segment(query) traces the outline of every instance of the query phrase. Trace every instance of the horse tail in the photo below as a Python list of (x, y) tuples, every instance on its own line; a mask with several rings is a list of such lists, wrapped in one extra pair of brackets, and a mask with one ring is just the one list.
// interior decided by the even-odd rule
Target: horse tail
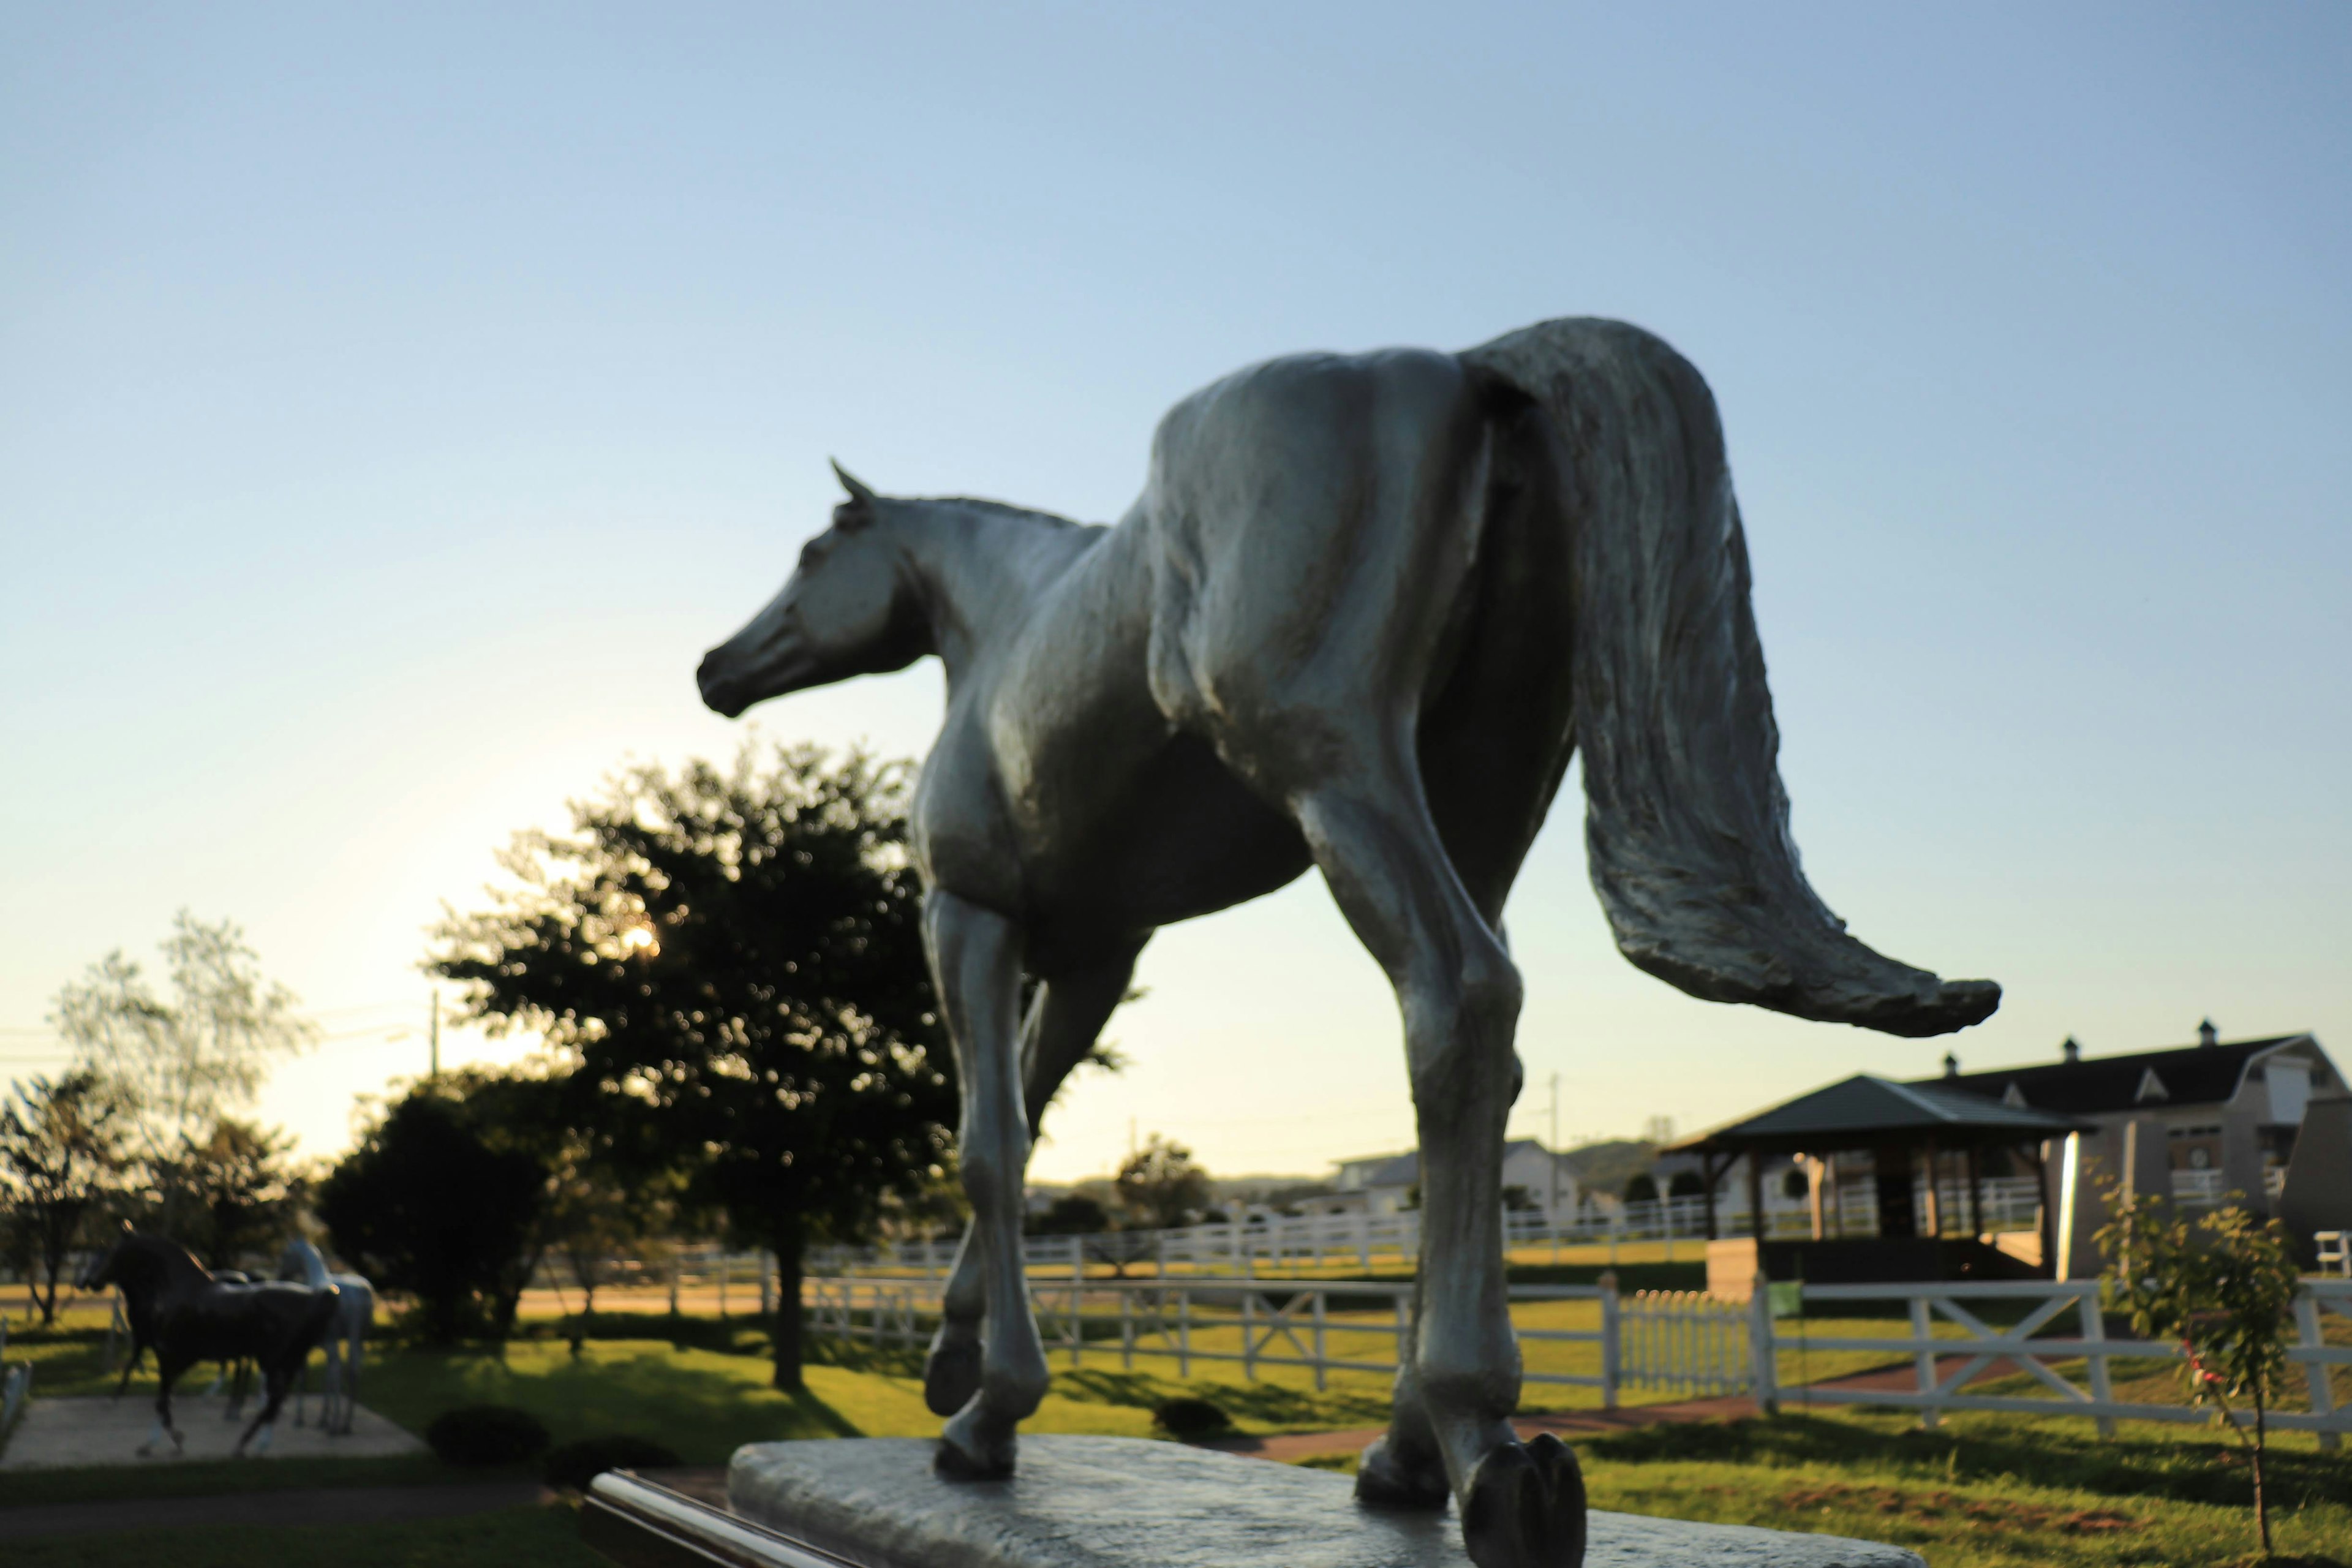
[(1714, 398), (1696, 368), (1658, 338), (1622, 322), (1562, 318), (1516, 331), (1463, 355), (1465, 363), (1507, 384), (1538, 405), (1560, 523), (1572, 532), (1574, 699), (1588, 801), (1587, 842), (1591, 876), (1621, 951), (1633, 964), (1702, 999), (1741, 1003), (1916, 1037), (1979, 1023), (1999, 1005), (2000, 986), (1987, 980), (1950, 981), (1884, 956), (1851, 936), (1806, 880), (1789, 827), (1789, 803), (1777, 769), (1778, 735), (1750, 602), (1750, 570)]

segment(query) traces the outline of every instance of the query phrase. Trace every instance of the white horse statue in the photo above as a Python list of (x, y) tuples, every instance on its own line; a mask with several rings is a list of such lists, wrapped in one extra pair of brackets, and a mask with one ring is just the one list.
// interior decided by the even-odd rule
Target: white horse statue
[[(347, 1435), (352, 1431), (358, 1400), (365, 1337), (373, 1324), (375, 1295), (371, 1282), (354, 1273), (331, 1273), (317, 1248), (299, 1237), (289, 1240), (278, 1263), (278, 1279), (302, 1282), (316, 1289), (331, 1286), (340, 1292), (338, 1310), (323, 1343), (326, 1362), (320, 1426), (330, 1435)], [(309, 1368), (305, 1362), (296, 1424), (302, 1424), (302, 1399), (307, 1398)]]
[[(1042, 1108), (1094, 1042), (1154, 929), (1273, 891), (1313, 866), (1396, 990), (1424, 1163), (1415, 1308), (1387, 1434), (1363, 1456), (1358, 1494), (1386, 1505), (1459, 1508), (1467, 1549), (1480, 1568), (1559, 1568), (1582, 1557), (1583, 1486), (1564, 1445), (1514, 1436), (1521, 1365), (1507, 1309), (1498, 1194), (1507, 1115), (1523, 1078), (1512, 1042), (1523, 989), (1501, 927), (1507, 894), (1580, 743), (1592, 880), (1627, 958), (1694, 995), (1919, 1037), (1976, 1024), (1999, 1005), (1992, 982), (1947, 982), (1863, 946), (1808, 886), (1790, 837), (1743, 538), (1713, 399), (1697, 372), (1659, 339), (1621, 322), (1562, 319), (1459, 354), (1421, 351), (1280, 358), (1241, 372), (1181, 401), (1159, 426), (1143, 494), (1118, 524), (1098, 528), (982, 500), (885, 498), (842, 473), (848, 494), (777, 598), (701, 663), (704, 700), (730, 717), (765, 699), (938, 656), (946, 666), (947, 714), (913, 800), (912, 845), (926, 884), (925, 934), (962, 1080), (961, 1172), (974, 1209), (926, 1370), (927, 1400), (947, 1421), (937, 1463), (950, 1476), (1003, 1477), (1048, 1377), (1022, 1272), (1022, 1177)], [(1042, 982), (1024, 1017), (1018, 1009), (1024, 973)]]

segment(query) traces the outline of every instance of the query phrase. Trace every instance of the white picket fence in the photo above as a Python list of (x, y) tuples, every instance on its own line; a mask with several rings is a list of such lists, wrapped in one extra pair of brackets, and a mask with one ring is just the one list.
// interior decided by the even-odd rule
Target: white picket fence
[[(2111, 1363), (2119, 1359), (2179, 1361), (2179, 1345), (2106, 1337), (2098, 1281), (1942, 1284), (1801, 1285), (1798, 1296), (1806, 1308), (1901, 1302), (1910, 1321), (1907, 1338), (1822, 1333), (1800, 1312), (1794, 1324), (1772, 1317), (1770, 1292), (1759, 1287), (1745, 1305), (1684, 1291), (1620, 1294), (1612, 1285), (1512, 1287), (1512, 1303), (1597, 1300), (1601, 1322), (1592, 1330), (1519, 1329), (1521, 1341), (1596, 1342), (1597, 1375), (1528, 1372), (1528, 1384), (1593, 1387), (1612, 1409), (1624, 1387), (1696, 1397), (1748, 1396), (1768, 1408), (1783, 1402), (1916, 1409), (1929, 1426), (1947, 1410), (2089, 1417), (2107, 1435), (2119, 1418), (2200, 1423), (2209, 1413), (2190, 1406), (2116, 1400)], [(1236, 1363), (1248, 1381), (1266, 1366), (1307, 1367), (1321, 1390), (1330, 1371), (1392, 1373), (1408, 1332), (1412, 1285), (1388, 1281), (1080, 1279), (1031, 1278), (1031, 1299), (1048, 1348), (1080, 1367), (1087, 1356), (1114, 1357), (1128, 1370), (1142, 1356), (1173, 1360), (1179, 1377), (1191, 1377), (1194, 1363)], [(942, 1283), (934, 1279), (814, 1276), (805, 1281), (806, 1331), (882, 1345), (923, 1345), (938, 1320)], [(2352, 1364), (2352, 1346), (2327, 1345), (2322, 1330), (2327, 1313), (2352, 1318), (2352, 1280), (2307, 1280), (2294, 1300), (2296, 1341), (2288, 1359), (2302, 1373), (2308, 1409), (2269, 1412), (2272, 1426), (2318, 1433), (2322, 1447), (2335, 1449), (2352, 1428), (2352, 1405), (2334, 1402), (2327, 1368)], [(1873, 1352), (1915, 1363), (1912, 1389), (1803, 1384), (1782, 1391), (1777, 1370), (1781, 1355), (1847, 1351)], [(2045, 1397), (1968, 1392), (1972, 1378), (2006, 1363), (2051, 1391)], [(1979, 1313), (1990, 1306), (2023, 1314), (2011, 1327), (1989, 1324)], [(1938, 1318), (1962, 1331), (1937, 1335)], [(1220, 1330), (1214, 1349), (1201, 1336)]]

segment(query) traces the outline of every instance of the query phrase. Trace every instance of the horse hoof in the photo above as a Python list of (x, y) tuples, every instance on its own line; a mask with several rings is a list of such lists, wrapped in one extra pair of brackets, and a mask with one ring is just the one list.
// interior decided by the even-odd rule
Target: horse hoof
[(982, 1372), (982, 1349), (975, 1334), (951, 1336), (944, 1326), (935, 1335), (925, 1359), (924, 1396), (927, 1408), (934, 1415), (950, 1417), (964, 1407), (980, 1390)]
[(1441, 1511), (1450, 1500), (1450, 1491), (1442, 1466), (1433, 1461), (1421, 1465), (1409, 1464), (1398, 1455), (1391, 1437), (1384, 1436), (1369, 1446), (1360, 1456), (1355, 1488), (1357, 1500), (1376, 1507), (1431, 1511)]
[(1466, 1489), (1462, 1515), (1465, 1549), (1476, 1568), (1579, 1568), (1585, 1557), (1587, 1532), (1586, 1495), (1579, 1464), (1572, 1451), (1556, 1436), (1544, 1433), (1525, 1446), (1514, 1443), (1494, 1448), (1478, 1462)]
[(978, 1422), (961, 1415), (942, 1431), (934, 1456), (934, 1470), (943, 1478), (952, 1480), (990, 1480), (1008, 1478), (1015, 1472), (1016, 1441), (1009, 1431), (999, 1440), (990, 1441), (977, 1430)]

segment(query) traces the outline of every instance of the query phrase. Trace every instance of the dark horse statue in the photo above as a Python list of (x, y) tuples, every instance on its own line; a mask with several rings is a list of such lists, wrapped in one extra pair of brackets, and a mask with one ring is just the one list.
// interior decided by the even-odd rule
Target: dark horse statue
[(224, 1283), (207, 1272), (185, 1248), (170, 1239), (127, 1231), (81, 1275), (80, 1287), (89, 1290), (118, 1286), (126, 1298), (131, 1323), (154, 1346), (158, 1366), (157, 1425), (139, 1453), (152, 1453), (157, 1439), (168, 1433), (176, 1450), (185, 1447), (182, 1435), (173, 1423), (170, 1401), (176, 1380), (199, 1361), (252, 1361), (263, 1378), (265, 1405), (239, 1437), (235, 1451), (241, 1457), (257, 1431), (263, 1433), (258, 1451), (266, 1450), (276, 1418), (297, 1374), (328, 1332), (337, 1310), (337, 1291), (283, 1282)]
[[(1578, 747), (1582, 747), (1591, 875), (1621, 950), (1635, 964), (1693, 994), (1917, 1037), (1976, 1024), (1999, 1004), (1990, 981), (1945, 981), (1857, 942), (1806, 881), (1790, 835), (1741, 526), (1713, 398), (1696, 370), (1656, 337), (1617, 321), (1560, 319), (1467, 351), (1289, 356), (1244, 370), (1180, 402), (1158, 427), (1142, 496), (1117, 525), (1097, 528), (983, 500), (886, 498), (856, 482), (778, 597), (701, 664), (703, 699), (730, 717), (765, 699), (938, 656), (946, 666), (947, 714), (913, 801), (912, 847), (926, 885), (925, 938), (961, 1073), (961, 1170), (974, 1212), (927, 1367), (926, 1398), (948, 1421), (937, 1457), (950, 1476), (1005, 1476), (1048, 1376), (1022, 1271), (1022, 1182), (1037, 1121), (1063, 1077), (1088, 1053), (1154, 930), (1273, 891), (1313, 866), (1396, 991), (1423, 1158), (1422, 1256), (1389, 1433), (1364, 1454), (1358, 1495), (1397, 1507), (1458, 1506), (1467, 1549), (1479, 1568), (1557, 1568), (1581, 1559), (1585, 1510), (1573, 1457), (1553, 1438), (1521, 1446), (1509, 1424), (1520, 1386), (1498, 1221), (1506, 1118), (1523, 1079), (1512, 1042), (1523, 989), (1502, 931), (1505, 900)], [(1042, 982), (1023, 1015), (1024, 973)]]

